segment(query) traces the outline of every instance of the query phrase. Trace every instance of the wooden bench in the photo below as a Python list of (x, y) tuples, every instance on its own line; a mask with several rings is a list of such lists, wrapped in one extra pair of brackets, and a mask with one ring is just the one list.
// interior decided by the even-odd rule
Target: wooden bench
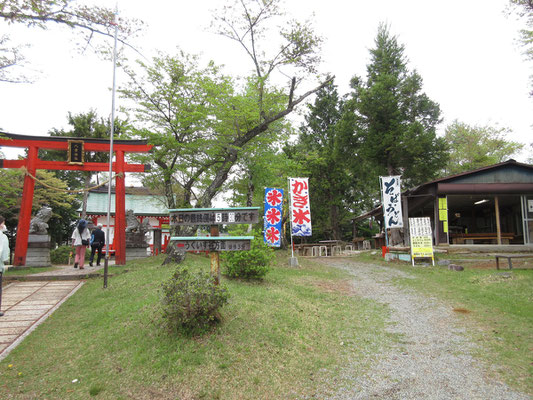
[(499, 259), (502, 258), (507, 258), (508, 262), (509, 269), (512, 269), (512, 258), (533, 258), (533, 254), (497, 254), (495, 255), (496, 261), (496, 267), (499, 271)]
[[(454, 233), (449, 235), (452, 241), (452, 244), (474, 244), (475, 241), (485, 240), (489, 240), (493, 243), (497, 243), (497, 233), (494, 232), (490, 233)], [(512, 233), (502, 233), (500, 234), (502, 244), (509, 244), (509, 241), (513, 239), (515, 235)]]

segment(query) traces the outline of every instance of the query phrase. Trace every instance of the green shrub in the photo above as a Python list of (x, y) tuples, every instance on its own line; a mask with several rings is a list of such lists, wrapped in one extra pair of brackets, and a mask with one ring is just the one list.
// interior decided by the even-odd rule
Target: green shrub
[(261, 236), (256, 236), (251, 242), (251, 249), (248, 251), (230, 251), (222, 253), (222, 258), (224, 262), (224, 274), (232, 278), (257, 279), (261, 279), (267, 274), (270, 269), (270, 265), (274, 257), (274, 252), (272, 248), (265, 244)]
[(228, 302), (229, 294), (226, 288), (220, 285), (216, 285), (214, 278), (205, 272), (191, 273), (187, 268), (179, 267), (175, 272), (169, 281), (162, 284), (162, 290), (163, 294), (162, 303), (162, 317), (165, 325), (172, 332), (181, 332), (194, 334), (206, 332), (209, 327), (215, 323), (220, 321), (219, 309)]
[(50, 259), (52, 264), (68, 264), (69, 254), (74, 251), (73, 250), (71, 246), (59, 246), (59, 247), (55, 249), (50, 251)]

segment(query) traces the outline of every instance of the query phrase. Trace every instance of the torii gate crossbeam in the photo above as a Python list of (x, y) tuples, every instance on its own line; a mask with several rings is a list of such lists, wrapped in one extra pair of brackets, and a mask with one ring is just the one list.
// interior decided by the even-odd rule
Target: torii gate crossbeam
[[(0, 160), (0, 168), (25, 168), (28, 172), (25, 176), (18, 225), (13, 265), (18, 266), (25, 265), (35, 183), (30, 175), (34, 176), (38, 169), (93, 171), (109, 171), (109, 163), (103, 163), (51, 161), (39, 160), (38, 155), (38, 149), (47, 149), (71, 151), (71, 143), (75, 142), (85, 152), (110, 152), (110, 141), (105, 139), (31, 136), (0, 132), (0, 146), (28, 148), (28, 158), (21, 160)], [(126, 261), (125, 246), (125, 172), (145, 172), (149, 170), (149, 165), (129, 164), (125, 162), (125, 152), (148, 152), (153, 146), (142, 140), (114, 140), (113, 147), (115, 161), (112, 165), (112, 169), (115, 174), (115, 265), (124, 265)]]

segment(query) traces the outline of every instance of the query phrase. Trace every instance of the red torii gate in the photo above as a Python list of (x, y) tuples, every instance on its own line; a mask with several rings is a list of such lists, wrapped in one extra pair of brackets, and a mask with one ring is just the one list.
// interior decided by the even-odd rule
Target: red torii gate
[[(13, 265), (20, 266), (25, 265), (35, 183), (34, 178), (37, 169), (60, 170), (95, 171), (109, 172), (109, 163), (83, 162), (83, 155), (85, 151), (110, 153), (110, 140), (87, 138), (49, 137), (18, 135), (0, 132), (0, 146), (28, 148), (28, 158), (21, 160), (0, 160), (0, 168), (25, 168), (27, 172), (24, 179), (24, 186), (19, 217)], [(115, 176), (115, 265), (124, 265), (126, 261), (125, 244), (125, 172), (145, 172), (149, 170), (149, 165), (135, 164), (129, 164), (125, 162), (125, 152), (148, 152), (153, 146), (142, 140), (113, 140), (113, 149), (115, 156), (115, 161), (112, 166)], [(69, 161), (45, 161), (38, 158), (38, 149), (64, 150), (69, 152)]]

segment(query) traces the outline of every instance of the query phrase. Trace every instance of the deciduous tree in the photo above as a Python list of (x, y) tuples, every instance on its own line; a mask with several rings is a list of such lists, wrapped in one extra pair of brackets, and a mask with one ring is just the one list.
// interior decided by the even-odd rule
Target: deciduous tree
[(172, 57), (162, 55), (154, 60), (153, 65), (141, 64), (145, 72), (142, 77), (130, 72), (131, 81), (129, 86), (121, 90), (122, 95), (134, 101), (134, 105), (128, 109), (137, 123), (136, 134), (149, 140), (158, 147), (151, 155), (158, 167), (159, 181), (164, 185), (169, 207), (210, 207), (213, 197), (221, 191), (230, 173), (240, 158), (253, 151), (256, 142), (276, 133), (271, 128), (292, 112), (295, 107), (320, 88), (323, 84), (298, 96), (296, 92), (299, 80), (295, 72), (286, 90), (277, 87), (271, 83), (273, 73), (282, 69), (296, 71), (311, 71), (316, 61), (319, 40), (314, 37), (308, 25), (294, 23), (281, 30), (280, 47), (271, 58), (259, 48), (267, 42), (271, 45), (277, 42), (270, 36), (266, 36), (266, 28), (273, 19), (281, 16), (277, 0), (265, 1), (243, 0), (238, 2), (231, 8), (225, 8), (216, 13), (214, 25), (218, 32), (240, 44), (252, 61), (255, 73), (244, 80), (245, 84), (238, 87), (232, 78), (221, 73), (219, 68), (213, 63), (201, 68), (196, 58), (182, 53)]
[[(118, 40), (125, 44), (127, 39), (139, 30), (142, 25), (142, 21), (119, 18), (115, 21), (114, 11), (110, 8), (75, 4), (75, 0), (0, 0), (0, 22), (8, 24), (20, 24), (30, 27), (36, 27), (42, 29), (47, 29), (54, 25), (66, 26), (75, 30), (81, 35), (86, 47), (90, 44), (94, 36), (114, 36), (115, 25), (118, 26), (119, 35)], [(10, 47), (9, 42), (9, 36), (4, 35), (0, 37), (0, 81), (9, 82), (19, 82), (27, 80), (24, 76), (10, 73), (14, 66), (18, 66), (24, 57), (20, 47)]]
[[(35, 187), (32, 210), (35, 213), (44, 205), (50, 206), (53, 211), (52, 217), (48, 223), (52, 242), (61, 244), (67, 242), (70, 236), (72, 225), (72, 221), (76, 220), (77, 214), (76, 210), (80, 206), (75, 196), (66, 192), (67, 186), (64, 182), (56, 178), (53, 173), (42, 170), (38, 170), (36, 175), (37, 181)], [(0, 202), (0, 214), (6, 218), (8, 227), (12, 233), (17, 226), (17, 220), (20, 209), (20, 203), (23, 189), (24, 175), (23, 171), (14, 169), (0, 169)]]
[(445, 134), (444, 138), (449, 148), (449, 159), (446, 167), (445, 174), (454, 174), (471, 170), (498, 163), (505, 161), (523, 149), (524, 145), (517, 142), (509, 141), (504, 137), (510, 134), (509, 129), (490, 126), (473, 126), (460, 122), (456, 120), (446, 128)]

